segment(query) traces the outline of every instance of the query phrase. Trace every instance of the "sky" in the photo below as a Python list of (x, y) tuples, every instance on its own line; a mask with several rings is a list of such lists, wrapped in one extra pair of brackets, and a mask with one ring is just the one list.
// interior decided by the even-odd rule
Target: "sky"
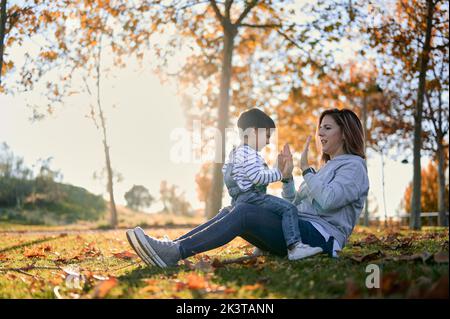
[[(124, 70), (110, 66), (115, 79), (104, 80), (102, 89), (108, 128), (110, 150), (113, 169), (123, 175), (123, 181), (115, 183), (115, 196), (117, 204), (125, 204), (124, 195), (134, 184), (145, 185), (154, 197), (159, 197), (159, 188), (161, 180), (177, 185), (186, 195), (193, 208), (203, 208), (203, 204), (197, 200), (195, 177), (201, 166), (201, 161), (177, 162), (174, 154), (176, 132), (185, 131), (186, 122), (175, 85), (162, 84), (150, 68), (140, 68), (132, 60)], [(89, 111), (89, 101), (86, 95), (80, 95), (69, 98), (63, 108), (57, 108), (55, 113), (41, 121), (31, 122), (32, 110), (25, 105), (27, 100), (39, 99), (38, 92), (13, 96), (0, 95), (0, 142), (6, 142), (15, 154), (24, 158), (29, 167), (39, 159), (52, 157), (52, 168), (60, 170), (63, 175), (63, 182), (83, 187), (96, 194), (102, 194), (107, 198), (104, 181), (94, 180), (93, 175), (104, 167), (104, 155), (100, 131), (96, 129), (92, 121), (85, 116)], [(389, 216), (395, 216), (407, 185), (412, 179), (412, 165), (386, 159), (385, 178), (386, 207)], [(374, 200), (373, 206), (378, 206), (380, 216), (384, 216), (381, 175), (381, 157), (377, 154), (371, 153), (368, 162), (370, 189), (369, 197)], [(347, 43), (343, 48), (338, 59), (344, 59), (352, 56), (352, 43)], [(161, 203), (149, 207), (149, 213), (161, 209)], [(189, 147), (191, 136), (186, 134), (184, 143)], [(427, 166), (427, 160), (423, 159), (422, 166)], [(297, 176), (296, 180), (299, 184), (302, 178)]]

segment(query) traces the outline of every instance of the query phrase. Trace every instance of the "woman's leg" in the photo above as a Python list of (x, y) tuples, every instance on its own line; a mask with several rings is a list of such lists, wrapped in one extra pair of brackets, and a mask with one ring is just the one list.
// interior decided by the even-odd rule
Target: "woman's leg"
[(205, 227), (201, 230), (176, 242), (180, 243), (180, 251), (183, 259), (205, 251), (219, 247), (229, 242), (237, 236), (240, 236), (253, 244), (270, 252), (281, 256), (286, 255), (286, 246), (281, 225), (281, 217), (267, 210), (262, 209), (254, 205), (246, 204), (242, 203), (235, 206), (233, 210), (223, 216), (219, 219)]
[(211, 225), (213, 223), (219, 220), (229, 213), (233, 208), (232, 206), (229, 206), (222, 208), (217, 215), (212, 218), (204, 223), (196, 227), (187, 233), (181, 236), (174, 240), (174, 241), (178, 241), (191, 236)]

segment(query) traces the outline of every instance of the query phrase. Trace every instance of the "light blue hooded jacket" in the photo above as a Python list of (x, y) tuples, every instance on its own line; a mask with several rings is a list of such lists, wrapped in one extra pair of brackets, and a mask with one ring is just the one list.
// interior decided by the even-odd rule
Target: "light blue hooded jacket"
[(297, 206), (299, 218), (303, 220), (317, 223), (323, 227), (325, 231), (337, 240), (341, 248), (344, 247), (361, 213), (368, 194), (369, 184), (366, 162), (360, 156), (349, 154), (342, 154), (330, 160), (315, 174), (311, 173), (304, 175), (304, 181), (301, 185), (298, 192), (295, 189), (294, 180), (283, 185), (283, 189), (282, 196)]

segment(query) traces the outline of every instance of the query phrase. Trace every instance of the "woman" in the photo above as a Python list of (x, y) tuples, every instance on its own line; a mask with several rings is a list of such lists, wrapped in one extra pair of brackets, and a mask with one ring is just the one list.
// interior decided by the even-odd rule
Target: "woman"
[[(317, 172), (308, 164), (308, 151), (311, 138), (309, 136), (301, 156), (300, 165), (304, 181), (296, 192), (292, 176), (293, 162), (289, 148), (286, 144), (281, 154), (283, 159), (279, 165), (284, 177), (282, 197), (296, 204), (298, 210), (300, 234), (303, 242), (313, 247), (319, 247), (331, 256), (336, 256), (336, 252), (344, 247), (359, 217), (367, 197), (369, 186), (364, 149), (364, 134), (360, 120), (354, 112), (346, 109), (339, 110), (335, 109), (324, 111), (320, 116), (316, 134), (322, 150), (323, 165)], [(224, 208), (215, 217), (173, 241), (156, 239), (146, 235), (140, 227), (127, 231), (127, 237), (132, 247), (147, 264), (161, 267), (174, 266), (180, 260), (221, 246), (229, 242), (238, 235), (261, 250), (281, 256), (286, 256), (286, 247), (281, 225), (281, 217), (271, 212), (249, 204), (239, 204), (234, 209)]]

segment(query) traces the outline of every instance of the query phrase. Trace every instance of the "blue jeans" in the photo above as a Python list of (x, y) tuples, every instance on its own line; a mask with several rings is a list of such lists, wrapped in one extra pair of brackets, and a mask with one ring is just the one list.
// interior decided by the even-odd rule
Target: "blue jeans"
[[(279, 256), (286, 256), (287, 252), (287, 247), (282, 229), (282, 218), (280, 215), (254, 205), (243, 203), (239, 203), (234, 207), (225, 207), (214, 217), (175, 240), (180, 244), (180, 252), (183, 259), (224, 245), (239, 236), (250, 243), (259, 248)], [(332, 257), (333, 243), (333, 236), (327, 242), (312, 224), (299, 218), (298, 223), (302, 242), (313, 247), (320, 247)]]
[(232, 199), (231, 203), (232, 207), (239, 203), (246, 203), (255, 205), (261, 208), (272, 212), (278, 215), (282, 218), (282, 228), (287, 247), (289, 247), (297, 242), (301, 241), (300, 231), (298, 225), (298, 220), (297, 209), (293, 204), (288, 201), (278, 197), (266, 194), (265, 191), (257, 190), (255, 185), (249, 190), (243, 192), (237, 184), (232, 176), (233, 166), (233, 162), (229, 162), (226, 168), (224, 176), (224, 182)]
[(282, 222), (282, 228), (287, 247), (301, 241), (300, 231), (299, 229), (297, 209), (293, 204), (286, 200), (275, 196), (258, 192), (249, 192), (237, 196), (235, 203), (246, 203), (258, 206), (259, 208), (267, 210), (281, 216)]

